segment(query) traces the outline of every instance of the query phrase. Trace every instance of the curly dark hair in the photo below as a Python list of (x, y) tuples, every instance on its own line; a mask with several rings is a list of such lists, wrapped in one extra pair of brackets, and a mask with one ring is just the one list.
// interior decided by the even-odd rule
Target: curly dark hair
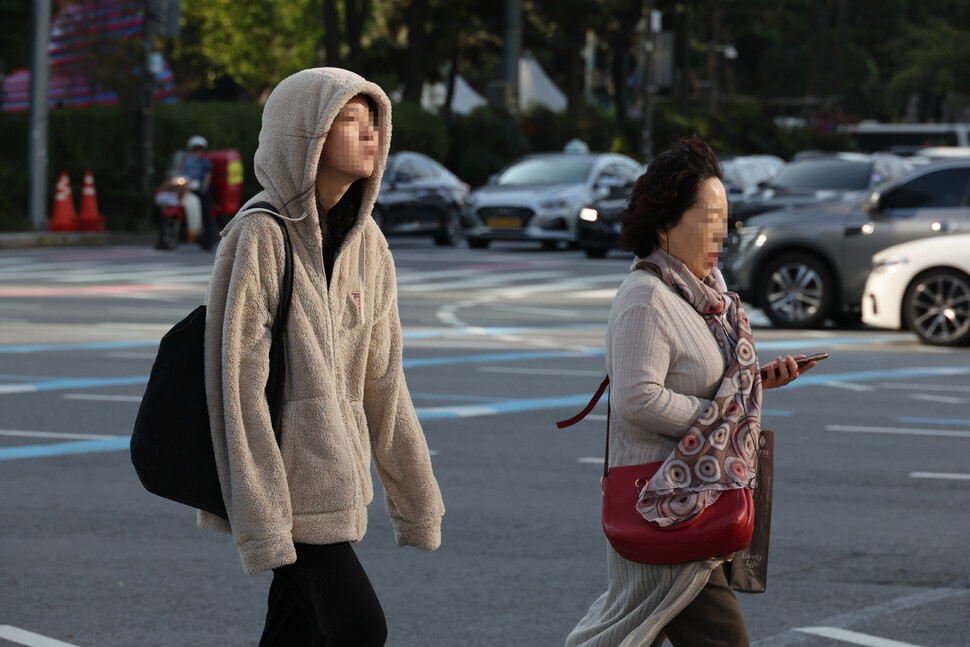
[(648, 255), (659, 246), (658, 230), (667, 230), (677, 225), (684, 213), (694, 205), (700, 185), (709, 178), (722, 179), (722, 170), (715, 154), (708, 144), (695, 134), (689, 139), (681, 139), (650, 162), (646, 172), (635, 182), (628, 205), (620, 215), (621, 229), (620, 244), (623, 251), (631, 251), (640, 257)]

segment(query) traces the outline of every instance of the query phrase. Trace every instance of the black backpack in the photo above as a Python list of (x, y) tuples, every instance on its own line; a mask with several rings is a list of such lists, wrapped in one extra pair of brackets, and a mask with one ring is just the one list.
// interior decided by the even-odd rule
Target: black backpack
[[(198, 307), (163, 336), (136, 419), (130, 445), (131, 460), (143, 486), (153, 494), (227, 518), (227, 513), (218, 478), (207, 406), (204, 376), (204, 336), (206, 305)], [(252, 207), (272, 211), (282, 231), (285, 247), (285, 268), (269, 354), (270, 366), (265, 392), (270, 409), (276, 441), (280, 442), (285, 369), (284, 336), (292, 294), (293, 259), (291, 245), (285, 224), (273, 207), (266, 203), (257, 203)]]

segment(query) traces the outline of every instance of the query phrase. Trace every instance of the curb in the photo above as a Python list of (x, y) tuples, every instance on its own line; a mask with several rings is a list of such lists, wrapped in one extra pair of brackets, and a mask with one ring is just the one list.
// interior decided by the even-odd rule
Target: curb
[(63, 233), (43, 232), (28, 232), (0, 234), (0, 250), (9, 249), (20, 249), (83, 246), (135, 245), (154, 246), (158, 236), (157, 232), (135, 233), (68, 232)]

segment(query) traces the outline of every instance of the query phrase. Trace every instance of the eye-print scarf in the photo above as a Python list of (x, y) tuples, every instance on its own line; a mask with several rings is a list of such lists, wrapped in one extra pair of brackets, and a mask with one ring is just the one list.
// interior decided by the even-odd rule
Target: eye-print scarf
[(737, 294), (728, 291), (719, 270), (715, 267), (707, 278), (700, 280), (679, 260), (658, 249), (637, 264), (635, 268), (651, 271), (676, 290), (704, 319), (714, 336), (725, 360), (726, 370), (723, 380), (709, 407), (688, 430), (675, 449), (641, 491), (637, 507), (643, 518), (663, 526), (687, 521), (716, 501), (721, 491), (751, 487), (757, 472), (757, 452), (761, 429), (760, 424), (762, 385), (750, 324)]

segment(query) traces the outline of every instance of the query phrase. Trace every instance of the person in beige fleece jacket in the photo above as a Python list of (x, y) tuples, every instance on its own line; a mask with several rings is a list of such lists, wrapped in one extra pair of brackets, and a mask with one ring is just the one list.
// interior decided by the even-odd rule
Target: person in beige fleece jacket
[[(223, 231), (208, 292), (205, 338), (206, 388), (217, 466), (229, 519), (198, 511), (199, 527), (233, 534), (246, 574), (274, 571), (261, 647), (313, 645), (383, 645), (387, 636), (382, 608), (349, 542), (361, 541), (367, 526), (367, 506), (374, 496), (370, 469), (372, 458), (383, 485), (398, 544), (433, 550), (439, 546), (443, 504), (426, 443), (405, 382), (394, 264), (386, 241), (371, 215), (389, 150), (391, 127), (391, 104), (381, 88), (344, 69), (320, 68), (298, 72), (278, 84), (265, 104), (254, 170), (263, 190), (246, 204)], [(293, 246), (293, 295), (285, 336), (286, 366), (280, 445), (276, 441), (264, 392), (269, 368), (268, 352), (286, 256), (279, 226), (258, 205), (267, 202), (282, 214)]]

